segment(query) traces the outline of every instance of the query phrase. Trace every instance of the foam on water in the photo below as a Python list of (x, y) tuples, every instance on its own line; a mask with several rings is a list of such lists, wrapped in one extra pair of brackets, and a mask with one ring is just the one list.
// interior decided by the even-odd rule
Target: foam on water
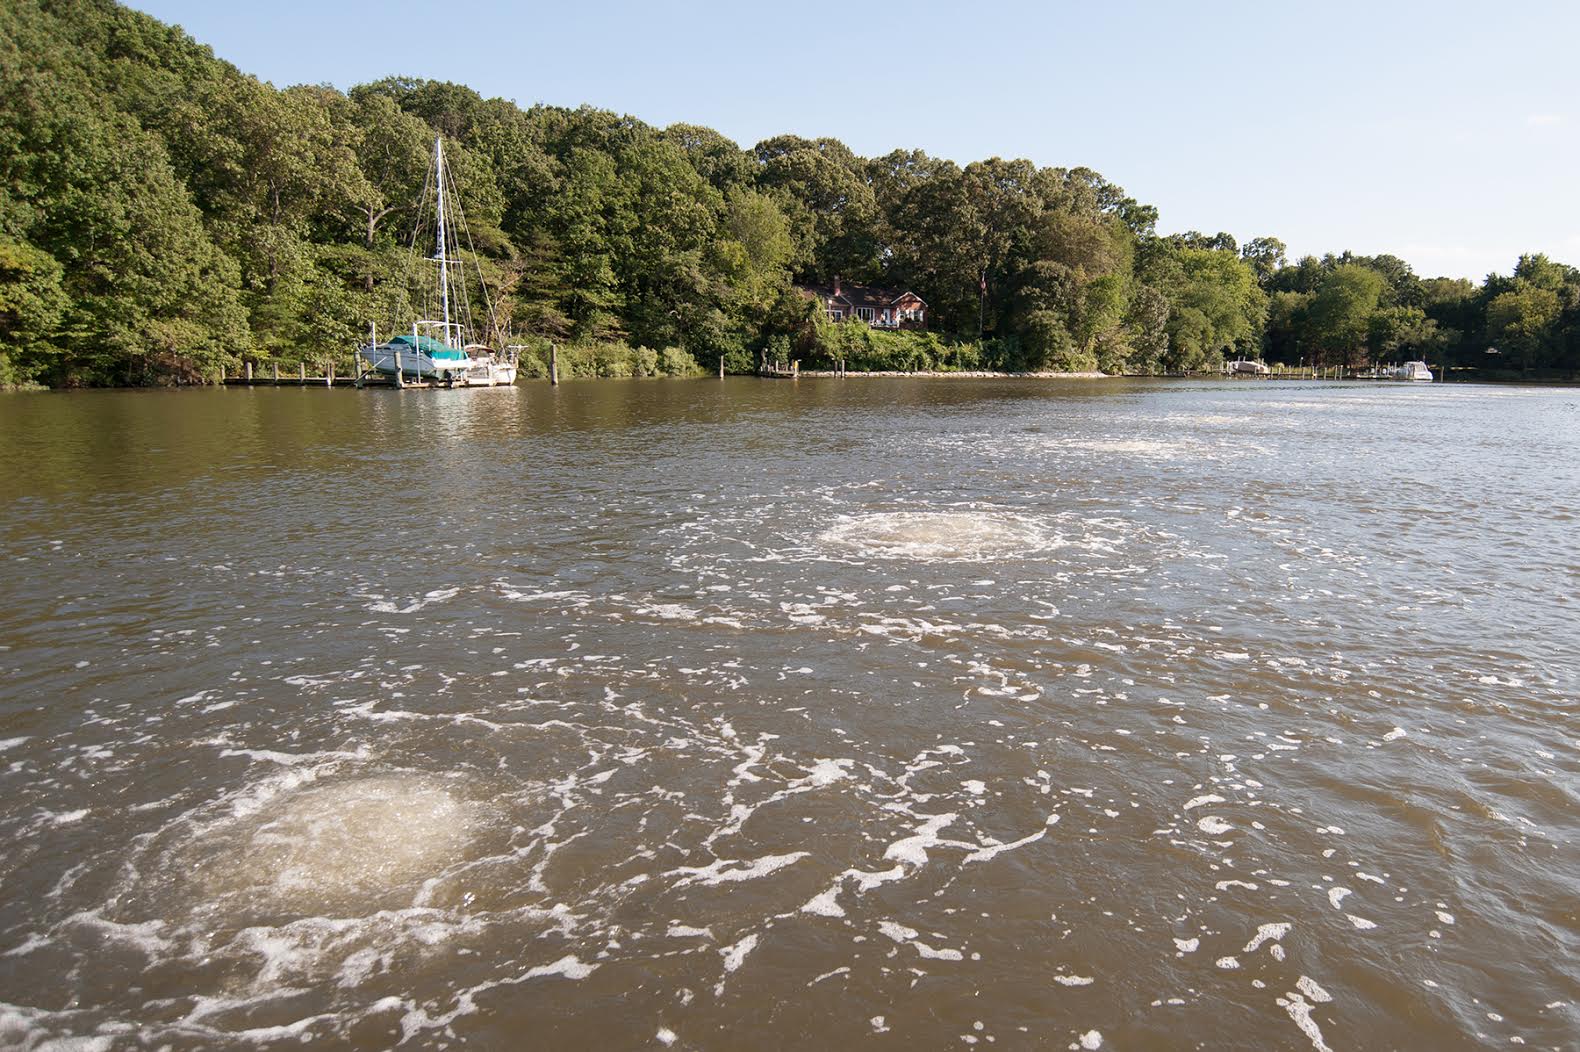
[[(1435, 1047), (1572, 1033), (1568, 963), (1519, 955), (1509, 864), (1531, 874), (1526, 902), (1563, 901), (1576, 741), (1547, 715), (1572, 664), (1538, 667), (1500, 631), (1503, 601), (1447, 561), (1420, 577), (1373, 526), (1414, 524), (1431, 551), (1460, 542), (1423, 491), (1392, 487), (1390, 445), (1306, 428), (1277, 465), (1250, 453), (1301, 414), (1243, 411), (1237, 390), (1196, 415), (1130, 419), (1008, 399), (991, 416), (904, 414), (879, 433), (805, 434), (784, 458), (731, 459), (751, 436), (731, 432), (708, 457), (635, 419), (621, 425), (685, 471), (648, 472), (648, 458), (602, 456), (593, 431), (521, 438), (544, 501), (453, 474), (401, 510), (457, 544), (376, 564), (307, 552), (287, 574), (202, 518), (151, 523), (181, 544), (183, 573), (130, 581), (186, 598), (120, 609), (95, 598), (123, 561), (72, 565), (29, 600), (51, 642), (0, 641), (0, 673), (44, 698), (0, 730), (9, 822), (0, 883), (13, 893), (0, 958), (0, 1046), (141, 1041), (151, 1047), (503, 1045), (551, 1032), (562, 1045), (727, 1047), (730, 1034), (770, 1032), (805, 1047), (852, 1047), (872, 1032), (922, 1047), (1144, 1047), (1159, 1034), (1273, 1046), (1432, 1043)], [(337, 494), (310, 478), (306, 494), (341, 522), (361, 522)], [(1479, 842), (1486, 881), (1434, 851)], [(118, 551), (177, 559), (109, 527)], [(1494, 538), (1527, 538), (1507, 516), (1487, 515)], [(881, 479), (861, 451), (900, 449)], [(1448, 796), (1420, 778), (1435, 765), (1453, 772)], [(1388, 970), (1350, 969), (1357, 952), (1389, 957)]]
[(187, 880), (202, 899), (264, 907), (273, 912), (310, 916), (332, 911), (365, 913), (382, 906), (408, 903), (419, 885), (462, 857), (483, 819), (481, 808), (462, 799), (440, 782), (425, 775), (391, 774), (312, 784), (276, 795), (255, 809), (248, 808), (201, 827), (172, 857), (177, 865), (191, 868)]
[(1038, 551), (1059, 543), (1041, 524), (1030, 518), (1004, 512), (968, 510), (884, 512), (845, 517), (818, 534), (818, 540), (827, 547), (879, 558), (928, 560), (979, 560)]

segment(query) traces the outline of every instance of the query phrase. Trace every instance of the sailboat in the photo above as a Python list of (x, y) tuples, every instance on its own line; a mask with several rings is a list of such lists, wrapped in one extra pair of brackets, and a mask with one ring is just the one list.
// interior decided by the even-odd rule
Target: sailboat
[[(498, 353), (484, 343), (475, 341), (464, 265), (457, 231), (465, 231), (470, 248), (470, 235), (452, 182), (445, 167), (442, 137), (436, 136), (433, 163), (429, 172), (436, 199), (435, 254), (426, 261), (437, 265), (437, 282), (418, 311), (429, 314), (437, 306), (437, 317), (415, 317), (410, 332), (394, 335), (386, 342), (378, 343), (376, 328), (370, 329), (369, 344), (358, 351), (368, 371), (392, 376), (397, 382), (424, 381), (452, 386), (505, 386), (515, 383), (518, 361), (514, 348)], [(477, 278), (493, 329), (492, 306), (479, 270)], [(419, 215), (417, 231), (413, 235), (413, 253), (421, 232), (423, 217)], [(436, 292), (437, 303), (430, 302)]]

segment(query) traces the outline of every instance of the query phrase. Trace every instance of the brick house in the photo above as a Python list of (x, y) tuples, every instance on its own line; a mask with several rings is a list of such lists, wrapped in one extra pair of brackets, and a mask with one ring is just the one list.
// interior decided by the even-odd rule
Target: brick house
[(918, 330), (926, 328), (927, 304), (913, 292), (842, 283), (837, 275), (831, 286), (814, 285), (802, 286), (801, 291), (817, 300), (830, 320), (838, 322), (853, 318), (861, 319), (873, 328)]

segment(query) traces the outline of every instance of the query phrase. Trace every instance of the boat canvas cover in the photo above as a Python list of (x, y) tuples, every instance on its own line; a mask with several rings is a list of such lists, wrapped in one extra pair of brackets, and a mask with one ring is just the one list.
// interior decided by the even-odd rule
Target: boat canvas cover
[[(466, 351), (450, 347), (434, 338), (418, 334), (403, 334), (390, 339), (389, 343), (392, 349), (413, 348), (435, 361), (464, 361), (469, 357)], [(395, 347), (398, 343), (402, 347)]]

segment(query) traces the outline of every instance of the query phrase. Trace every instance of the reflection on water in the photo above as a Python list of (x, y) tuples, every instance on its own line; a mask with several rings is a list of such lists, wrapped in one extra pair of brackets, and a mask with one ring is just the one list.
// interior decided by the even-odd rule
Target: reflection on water
[(1314, 384), (936, 381), (596, 382), (484, 391), (229, 390), (0, 397), (0, 433), (15, 468), (2, 479), (0, 643), (0, 1045), (189, 1048), (446, 1046), (790, 1048), (878, 1045), (1118, 1048), (1573, 1047), (1580, 1038), (1580, 879), (1576, 865), (1580, 552), (1569, 495), (1580, 491), (1580, 430), (1568, 391)]

